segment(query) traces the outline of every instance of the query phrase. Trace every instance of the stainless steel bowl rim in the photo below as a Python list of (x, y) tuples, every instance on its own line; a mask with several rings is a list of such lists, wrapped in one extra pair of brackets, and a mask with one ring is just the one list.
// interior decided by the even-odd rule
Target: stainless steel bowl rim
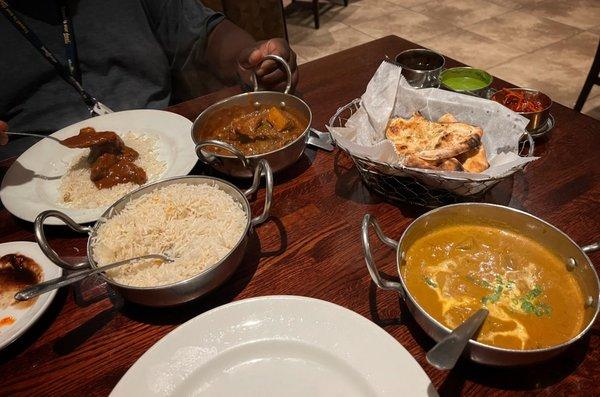
[(542, 110), (531, 112), (514, 112), (521, 115), (529, 115), (541, 113), (551, 108), (553, 104), (553, 100), (549, 96), (543, 92), (532, 88), (520, 87), (514, 87), (512, 88), (504, 88), (499, 90), (495, 92), (491, 95), (490, 99), (495, 101), (494, 97), (497, 93), (510, 90), (517, 91), (524, 91), (532, 93), (540, 94), (548, 98), (549, 102), (548, 106), (544, 107)]
[[(438, 70), (442, 70), (445, 65), (446, 61), (445, 57), (441, 54), (439, 52), (424, 48), (413, 48), (415, 49), (410, 49), (402, 51), (394, 57), (394, 62), (400, 66), (404, 69), (408, 70), (417, 74), (422, 73), (422, 74), (434, 72)], [(428, 70), (418, 69), (414, 69), (401, 65), (397, 60), (398, 56), (411, 51), (415, 51), (416, 50), (423, 51), (432, 53), (438, 55), (442, 60), (442, 65), (434, 69)]]
[(227, 185), (236, 190), (244, 200), (244, 209), (247, 219), (246, 226), (243, 233), (235, 244), (223, 258), (214, 264), (201, 270), (199, 273), (186, 279), (178, 281), (173, 283), (156, 286), (140, 287), (120, 283), (102, 273), (99, 274), (107, 283), (122, 288), (126, 288), (131, 290), (146, 291), (150, 290), (155, 291), (163, 289), (169, 289), (174, 287), (191, 283), (218, 267), (234, 252), (248, 234), (252, 217), (249, 201), (240, 189), (228, 181), (214, 177), (208, 176), (191, 176), (180, 176), (163, 179), (141, 187), (129, 193), (114, 203), (102, 214), (100, 219), (93, 226), (87, 242), (87, 256), (90, 267), (96, 267), (98, 266), (92, 255), (92, 243), (97, 229), (105, 222), (101, 219), (111, 219), (107, 217), (113, 209), (119, 204), (129, 199), (134, 193), (169, 182), (176, 180), (189, 179), (216, 181)]
[[(600, 280), (597, 273), (588, 256), (577, 243), (572, 240), (569, 236), (553, 225), (536, 216), (521, 210), (506, 206), (488, 203), (458, 203), (437, 208), (429, 211), (421, 215), (412, 221), (410, 225), (406, 228), (397, 242), (396, 257), (396, 267), (405, 299), (410, 299), (411, 303), (429, 320), (444, 330), (448, 335), (453, 330), (447, 327), (433, 317), (424, 309), (417, 302), (407, 288), (404, 279), (400, 270), (400, 244), (417, 222), (437, 212), (442, 211), (448, 208), (457, 207), (473, 206), (494, 207), (512, 211), (526, 217), (534, 219), (544, 224), (559, 233), (571, 243), (580, 249), (585, 256), (595, 277), (596, 284), (600, 291)], [(503, 348), (479, 342), (472, 339), (468, 342), (468, 346), (475, 346), (493, 351), (506, 353), (531, 354), (537, 354), (556, 350), (560, 350), (574, 343), (583, 337), (593, 325), (597, 318), (600, 310), (600, 302), (598, 302), (594, 314), (588, 323), (578, 334), (567, 341), (560, 344), (540, 349), (528, 349), (524, 350)]]
[[(421, 74), (432, 73), (443, 69), (443, 66), (440, 67), (435, 69), (428, 70), (424, 70), (412, 69), (408, 67), (403, 66), (399, 65), (403, 68), (401, 69), (405, 69), (416, 74)], [(435, 88), (433, 87), (427, 87), (430, 88)]]
[[(255, 91), (253, 92), (247, 92), (235, 95), (221, 100), (211, 105), (199, 114), (192, 125), (191, 133), (192, 139), (195, 144), (202, 142), (202, 140), (196, 140), (194, 132), (194, 126), (198, 120), (199, 120), (213, 109), (235, 99), (246, 96), (261, 94), (273, 94), (294, 97), (309, 110), (309, 118), (307, 126), (305, 128), (304, 132), (295, 139), (284, 146), (268, 152), (250, 155), (243, 155), (249, 160), (259, 158), (285, 149), (300, 140), (305, 138), (308, 133), (309, 133), (312, 122), (312, 112), (306, 102), (302, 99), (294, 95), (277, 91)], [(212, 155), (224, 158), (233, 159), (237, 157), (233, 155), (217, 154), (212, 152), (208, 152)]]

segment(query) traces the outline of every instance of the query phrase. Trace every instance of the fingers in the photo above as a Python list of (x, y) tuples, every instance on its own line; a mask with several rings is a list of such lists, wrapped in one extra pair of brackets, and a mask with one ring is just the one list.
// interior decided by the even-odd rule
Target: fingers
[(257, 76), (257, 77), (261, 78), (273, 72), (279, 71), (278, 66), (279, 68), (279, 64), (275, 61), (268, 59), (262, 62), (255, 72)]
[(264, 43), (260, 47), (263, 55), (267, 55), (271, 54), (273, 55), (277, 55), (289, 62), (292, 52), (288, 44), (285, 40), (281, 39), (270, 39)]
[[(286, 45), (286, 49), (279, 49), (273, 50), (268, 54), (278, 55), (282, 57), (288, 64), (293, 72), (297, 67), (297, 58), (295, 53), (290, 49)], [(262, 62), (256, 71), (258, 77), (265, 76), (274, 71), (280, 68), (280, 65), (275, 61), (268, 59)]]
[(238, 58), (238, 65), (241, 69), (245, 70), (249, 70), (253, 69), (258, 65), (259, 65), (263, 58), (262, 52), (258, 46), (256, 47), (251, 47), (244, 49), (239, 53)]
[[(277, 86), (277, 87), (281, 87), (285, 88), (287, 81), (287, 77), (286, 73), (279, 69), (267, 75), (260, 78), (259, 79), (260, 84), (266, 88), (272, 89)], [(298, 73), (297, 68), (292, 74), (292, 87), (294, 88), (298, 81)]]
[[(265, 60), (260, 65), (256, 72), (260, 84), (267, 88), (273, 89), (276, 87), (284, 87), (287, 81), (287, 77), (285, 72), (277, 62), (270, 60)], [(288, 63), (292, 72), (292, 88), (296, 86), (298, 80), (297, 61), (296, 54), (292, 51), (284, 40), (280, 39), (272, 39), (265, 43), (263, 47), (270, 54), (278, 55), (285, 59)]]
[(8, 136), (5, 132), (9, 131), (8, 130), (8, 124), (2, 121), (0, 121), (0, 145), (6, 145), (8, 142)]
[(281, 56), (289, 65), (292, 72), (292, 87), (295, 87), (298, 80), (297, 63), (297, 59), (296, 55), (290, 48), (286, 41), (282, 39), (270, 39), (270, 40), (258, 43), (257, 46), (243, 50), (238, 57), (238, 65), (240, 69), (240, 76), (245, 77), (251, 70), (255, 71), (260, 86), (269, 89), (273, 89), (276, 87), (285, 87), (288, 78), (277, 62), (269, 59), (265, 59), (265, 56), (270, 54)]

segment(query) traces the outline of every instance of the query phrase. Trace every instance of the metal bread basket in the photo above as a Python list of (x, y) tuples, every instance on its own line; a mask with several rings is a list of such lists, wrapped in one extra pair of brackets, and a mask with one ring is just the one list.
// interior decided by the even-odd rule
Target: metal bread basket
[[(466, 201), (475, 201), (481, 199), (487, 191), (503, 180), (511, 177), (515, 173), (525, 168), (526, 164), (510, 171), (500, 176), (482, 180), (465, 177), (450, 177), (427, 171), (406, 167), (400, 164), (393, 164), (375, 161), (352, 153), (337, 141), (336, 145), (350, 156), (355, 164), (364, 182), (369, 189), (384, 196), (385, 200), (404, 202), (426, 207), (434, 207)], [(360, 108), (360, 97), (339, 108), (329, 122), (330, 127), (343, 127), (350, 116)], [(534, 142), (531, 136), (526, 132), (525, 139), (519, 146), (519, 155), (527, 157), (533, 156)], [(332, 140), (336, 140), (332, 133)], [(527, 147), (527, 154), (523, 153)]]

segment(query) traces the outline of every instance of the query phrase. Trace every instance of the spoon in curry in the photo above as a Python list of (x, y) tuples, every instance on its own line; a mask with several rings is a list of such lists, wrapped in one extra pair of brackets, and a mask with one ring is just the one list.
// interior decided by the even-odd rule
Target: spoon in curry
[(95, 274), (136, 261), (146, 259), (161, 259), (166, 262), (173, 262), (174, 260), (167, 255), (159, 254), (152, 254), (128, 259), (103, 266), (71, 273), (66, 276), (56, 278), (32, 285), (18, 292), (14, 295), (14, 299), (18, 301), (23, 301), (28, 300), (61, 287), (69, 285), (84, 279), (91, 275)]
[(485, 308), (481, 308), (456, 328), (448, 335), (437, 343), (432, 349), (430, 349), (426, 356), (427, 361), (433, 366), (441, 370), (449, 370), (453, 368), (463, 352), (468, 342), (471, 338), (479, 329), (488, 315), (489, 311)]

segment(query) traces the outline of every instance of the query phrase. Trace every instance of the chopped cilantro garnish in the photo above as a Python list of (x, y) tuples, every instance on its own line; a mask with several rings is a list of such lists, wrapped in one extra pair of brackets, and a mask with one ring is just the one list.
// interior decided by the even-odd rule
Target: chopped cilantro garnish
[(531, 302), (527, 300), (523, 300), (521, 304), (521, 309), (526, 313), (532, 313), (534, 310), (534, 306)]
[(466, 278), (467, 280), (476, 285), (480, 287), (488, 289), (492, 289), (492, 287), (490, 283), (485, 280), (481, 279), (477, 279), (474, 277), (470, 275), (467, 275)]
[(551, 308), (548, 304), (535, 302), (536, 298), (538, 298), (542, 293), (542, 288), (536, 285), (536, 286), (521, 298), (521, 304), (520, 306), (524, 313), (530, 313), (534, 314), (539, 317), (546, 315), (549, 316), (551, 313)]
[(486, 305), (489, 303), (496, 303), (500, 298), (500, 296), (503, 290), (503, 286), (501, 285), (497, 285), (493, 293), (489, 295), (483, 297), (481, 300), (484, 305)]
[(530, 300), (537, 298), (542, 292), (542, 290), (540, 286), (536, 285), (533, 289), (528, 292), (525, 297)]
[[(551, 308), (548, 304), (537, 302), (537, 298), (541, 296), (543, 292), (542, 288), (538, 285), (519, 298), (511, 298), (512, 307), (516, 309), (520, 308), (523, 313), (530, 314), (534, 314), (539, 317), (551, 315)], [(516, 284), (514, 281), (506, 279), (499, 275), (494, 276), (494, 286), (484, 279), (479, 279), (470, 274), (466, 276), (466, 279), (475, 285), (491, 290), (493, 292), (481, 298), (481, 302), (485, 305), (497, 303), (502, 296), (503, 292), (515, 290)]]
[(430, 278), (428, 277), (424, 277), (424, 279), (425, 283), (434, 288), (437, 288), (437, 284)]
[(539, 304), (535, 307), (534, 311), (536, 315), (536, 316), (540, 317), (544, 315), (548, 315), (548, 317), (551, 313), (551, 309), (549, 305), (545, 304)]

